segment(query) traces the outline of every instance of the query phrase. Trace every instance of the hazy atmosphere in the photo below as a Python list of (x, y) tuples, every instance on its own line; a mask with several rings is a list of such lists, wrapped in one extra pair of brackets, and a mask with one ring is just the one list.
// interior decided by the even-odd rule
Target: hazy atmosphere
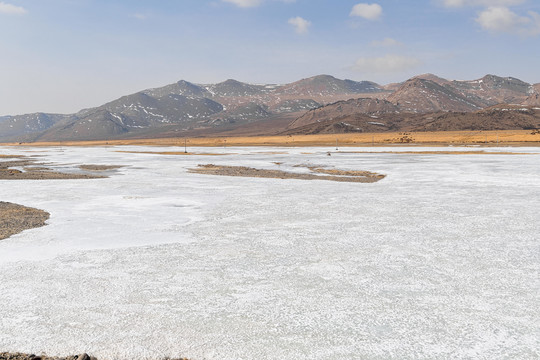
[(411, 2), (392, 0), (363, 3), (346, 0), (183, 0), (179, 1), (57, 0), (0, 0), (0, 47), (2, 55), (0, 70), (0, 115), (45, 112), (67, 113), (94, 106), (142, 89), (160, 86), (182, 79), (198, 83), (218, 82), (230, 78), (252, 83), (284, 83), (319, 74), (329, 74), (342, 78), (374, 81), (382, 84), (406, 80), (411, 75), (430, 72), (450, 79), (477, 79), (488, 73), (516, 77), (531, 83), (540, 82), (538, 67), (540, 26), (540, 2), (531, 0), (424, 0)]

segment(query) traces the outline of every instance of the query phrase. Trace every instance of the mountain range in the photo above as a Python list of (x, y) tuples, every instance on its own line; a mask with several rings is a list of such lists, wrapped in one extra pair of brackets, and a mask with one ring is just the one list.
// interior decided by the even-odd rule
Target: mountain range
[(118, 99), (95, 108), (85, 109), (73, 114), (52, 114), (40, 113), (0, 117), (0, 141), (16, 141), (20, 142), (74, 140), (100, 140), (147, 137), (253, 135), (288, 134), (312, 134), (316, 133), (453, 130), (540, 129), (540, 84), (530, 84), (515, 78), (487, 75), (480, 79), (469, 81), (447, 80), (432, 74), (423, 74), (398, 84), (381, 85), (368, 81), (343, 80), (327, 75), (321, 75), (282, 85), (272, 84), (258, 85), (243, 83), (232, 79), (216, 84), (197, 84), (182, 80), (162, 87), (144, 90)]

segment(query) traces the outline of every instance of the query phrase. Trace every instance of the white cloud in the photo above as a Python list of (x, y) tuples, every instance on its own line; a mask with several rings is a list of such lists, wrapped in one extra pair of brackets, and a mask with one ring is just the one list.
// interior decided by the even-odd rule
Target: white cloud
[(221, 0), (228, 3), (231, 3), (239, 7), (244, 8), (254, 7), (259, 6), (262, 2), (262, 0)]
[(417, 58), (390, 54), (382, 57), (363, 57), (358, 59), (354, 65), (353, 69), (360, 72), (371, 73), (389, 73), (406, 71), (414, 68), (420, 65), (421, 61)]
[(483, 7), (475, 20), (482, 28), (493, 33), (507, 33), (516, 34), (524, 36), (533, 36), (540, 35), (540, 14), (533, 11), (529, 11), (527, 16), (521, 16), (510, 9), (511, 6), (523, 4), (527, 0), (439, 0), (445, 7), (452, 8), (457, 8), (469, 6)]
[(443, 5), (447, 7), (454, 7), (475, 6), (510, 6), (522, 4), (526, 0), (442, 0)]
[(490, 7), (479, 13), (479, 14), (475, 21), (484, 29), (493, 32), (502, 32), (518, 34), (526, 36), (540, 35), (540, 14), (532, 11), (529, 12), (529, 17), (524, 16), (520, 16), (509, 9), (505, 7)]
[(302, 17), (297, 16), (299, 17), (290, 18), (288, 21), (289, 24), (295, 27), (295, 31), (299, 34), (304, 34), (308, 33), (311, 22), (302, 18)]
[(0, 14), (24, 14), (28, 11), (22, 7), (3, 2), (0, 2)]
[(371, 42), (372, 47), (373, 46), (380, 47), (388, 47), (399, 46), (403, 45), (403, 44), (396, 40), (392, 38), (385, 38), (382, 40), (376, 40)]
[[(224, 2), (230, 3), (242, 8), (246, 8), (255, 7), (262, 5), (265, 0), (221, 0)], [(293, 3), (297, 1), (295, 0), (273, 0), (285, 3)]]
[(370, 20), (375, 20), (381, 17), (383, 11), (381, 5), (374, 3), (375, 4), (360, 3), (355, 5), (354, 5), (351, 11), (350, 16), (356, 16), (364, 18)]

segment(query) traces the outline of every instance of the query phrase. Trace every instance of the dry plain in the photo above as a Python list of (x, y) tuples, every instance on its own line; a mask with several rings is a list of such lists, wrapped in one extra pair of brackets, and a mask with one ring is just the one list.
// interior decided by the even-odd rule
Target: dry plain
[(217, 147), (230, 146), (334, 146), (337, 142), (338, 146), (369, 146), (406, 145), (443, 146), (450, 145), (461, 146), (472, 145), (495, 146), (499, 145), (522, 146), (540, 146), (540, 133), (529, 130), (503, 130), (499, 131), (459, 131), (427, 132), (363, 133), (309, 135), (265, 136), (225, 137), (203, 137), (115, 140), (64, 142), (13, 143), (4, 145), (45, 146), (67, 146), (144, 145), (189, 147), (196, 146)]
[[(86, 352), (102, 359), (185, 357), (192, 359), (304, 359), (322, 357), (330, 359), (432, 359), (507, 358), (534, 359), (540, 351), (536, 306), (540, 287), (537, 229), (540, 186), (539, 151), (534, 147), (382, 147), (348, 147), (338, 150), (329, 138), (329, 145), (314, 147), (193, 147), (185, 157), (182, 146), (85, 146), (1, 147), (2, 155), (36, 157), (55, 173), (84, 174), (81, 164), (92, 164), (91, 169), (119, 168), (98, 173), (107, 177), (82, 179), (2, 180), (1, 200), (45, 210), (51, 214), (46, 226), (22, 232), (0, 242), (0, 315), (3, 331), (0, 346), (3, 350), (64, 355)], [(190, 169), (211, 164), (226, 169), (233, 167), (312, 175), (311, 168), (338, 175), (361, 171), (385, 175), (378, 182), (356, 183), (190, 173)]]

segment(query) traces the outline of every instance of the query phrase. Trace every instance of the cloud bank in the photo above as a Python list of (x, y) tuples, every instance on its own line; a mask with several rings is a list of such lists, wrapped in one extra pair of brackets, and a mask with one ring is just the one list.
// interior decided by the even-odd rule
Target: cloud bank
[(222, 1), (233, 4), (239, 7), (244, 8), (254, 7), (258, 6), (262, 4), (262, 0), (222, 0)]
[(354, 5), (351, 11), (350, 16), (354, 16), (361, 17), (368, 20), (376, 20), (380, 18), (382, 14), (383, 10), (380, 5), (375, 3), (374, 4), (361, 3)]
[(25, 8), (11, 4), (3, 2), (0, 2), (0, 14), (13, 14), (17, 15), (24, 14), (27, 12)]
[[(223, 2), (230, 3), (237, 6), (237, 7), (244, 8), (256, 7), (262, 5), (265, 0), (222, 0)], [(273, 0), (275, 1), (279, 1), (285, 3), (293, 3), (297, 1), (295, 0)]]
[(469, 6), (509, 6), (518, 5), (524, 3), (524, 0), (442, 0), (443, 5), (446, 7), (453, 7), (455, 8)]
[(448, 8), (475, 7), (483, 7), (475, 19), (482, 29), (494, 33), (502, 33), (517, 34), (523, 36), (535, 36), (540, 35), (540, 16), (537, 12), (529, 11), (526, 16), (520, 15), (509, 8), (526, 2), (526, 0), (441, 0), (443, 5)]
[(484, 29), (491, 32), (499, 32), (512, 33), (527, 36), (534, 36), (540, 34), (540, 14), (532, 11), (528, 12), (528, 16), (520, 16), (509, 9), (505, 7), (490, 7), (479, 13), (478, 17), (474, 20)]

